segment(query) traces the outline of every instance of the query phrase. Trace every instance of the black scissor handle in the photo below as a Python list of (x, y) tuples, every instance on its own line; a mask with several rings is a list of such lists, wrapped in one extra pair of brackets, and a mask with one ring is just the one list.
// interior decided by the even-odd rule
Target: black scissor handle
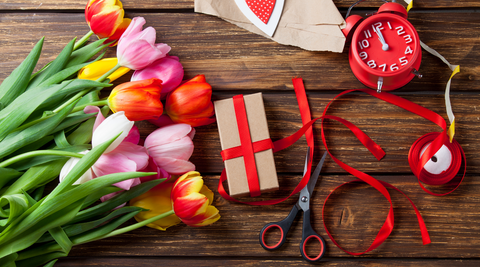
[[(304, 259), (311, 262), (319, 261), (323, 256), (325, 252), (325, 247), (326, 245), (324, 239), (319, 235), (315, 232), (311, 226), (310, 219), (310, 210), (306, 210), (305, 212), (304, 210), (303, 221), (303, 225), (302, 240), (300, 244), (300, 251)], [(320, 245), (320, 250), (317, 255), (318, 256), (312, 257), (308, 256), (306, 252), (306, 246), (307, 242), (311, 239), (317, 239)]]
[[(260, 232), (259, 239), (260, 243), (264, 249), (269, 250), (273, 250), (277, 249), (282, 246), (285, 242), (286, 238), (286, 236), (294, 220), (299, 211), (297, 205), (294, 205), (288, 216), (284, 219), (282, 221), (269, 223), (264, 226)], [(265, 234), (270, 230), (275, 228), (279, 228), (281, 232), (281, 236), (279, 241), (274, 245), (270, 246), (266, 244), (265, 239)]]

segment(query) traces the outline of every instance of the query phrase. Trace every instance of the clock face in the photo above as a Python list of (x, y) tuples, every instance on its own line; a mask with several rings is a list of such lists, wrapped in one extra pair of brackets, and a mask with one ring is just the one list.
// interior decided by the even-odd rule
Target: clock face
[(421, 51), (419, 46), (418, 35), (412, 25), (406, 20), (396, 15), (386, 14), (380, 14), (371, 17), (360, 24), (359, 27), (355, 30), (355, 34), (352, 39), (352, 45), (355, 49), (353, 51), (356, 59), (360, 61), (370, 69), (370, 72), (380, 76), (389, 76), (411, 67)]

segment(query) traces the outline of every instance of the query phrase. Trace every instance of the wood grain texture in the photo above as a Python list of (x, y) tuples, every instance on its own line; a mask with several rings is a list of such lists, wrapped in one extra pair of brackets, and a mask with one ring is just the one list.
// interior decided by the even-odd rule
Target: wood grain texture
[[(7, 10), (83, 10), (87, 2), (86, 0), (72, 0), (68, 1), (64, 0), (34, 0), (30, 1), (24, 0), (0, 0), (0, 9)], [(133, 0), (122, 0), (125, 9), (194, 9), (194, 0), (145, 0), (140, 2)], [(414, 0), (414, 8), (426, 8), (430, 9), (443, 8), (459, 8), (480, 7), (480, 2), (473, 0), (451, 1), (444, 0), (440, 1), (430, 0)], [(344, 9), (349, 7), (356, 1), (346, 0), (334, 0), (335, 5), (339, 8)], [(375, 0), (373, 1), (367, 1), (358, 5), (361, 7), (377, 8), (384, 2), (379, 0)]]
[[(181, 259), (170, 257), (146, 258), (137, 257), (119, 258), (110, 258), (106, 257), (100, 258), (86, 258), (71, 257), (59, 260), (55, 265), (59, 267), (68, 266), (110, 266), (119, 267), (142, 266), (146, 267), (161, 266), (169, 267), (180, 266), (196, 266), (200, 267), (221, 266), (312, 266), (312, 264), (297, 258), (280, 259), (276, 258), (242, 258), (238, 259), (226, 258), (210, 258), (206, 259), (192, 258), (185, 258)], [(322, 266), (341, 267), (372, 266), (407, 266), (444, 267), (458, 266), (471, 267), (478, 266), (479, 260), (420, 260), (416, 259), (408, 260), (370, 259), (364, 259), (360, 261), (356, 260), (347, 260), (339, 261), (335, 258), (324, 258), (319, 262)]]
[[(351, 72), (348, 61), (348, 53), (313, 52), (290, 46), (280, 45), (268, 39), (249, 32), (213, 16), (189, 13), (165, 13), (161, 15), (146, 13), (129, 13), (131, 17), (144, 16), (148, 24), (157, 30), (157, 41), (167, 43), (172, 47), (171, 54), (179, 57), (185, 69), (186, 74), (185, 78), (190, 78), (198, 74), (205, 74), (215, 91), (226, 90), (232, 91), (255, 90), (269, 91), (273, 90), (292, 91), (290, 77), (301, 76), (309, 83), (308, 90), (335, 91), (363, 87)], [(421, 39), (453, 63), (461, 65), (461, 71), (452, 82), (452, 91), (462, 91), (469, 92), (480, 89), (480, 68), (475, 59), (480, 57), (480, 39), (478, 35), (480, 24), (476, 13), (419, 13), (412, 14), (411, 20), (418, 30)], [(51, 60), (70, 39), (80, 37), (89, 30), (81, 14), (24, 13), (26, 14), (6, 14), (0, 18), (1, 57), (6, 59), (2, 64), (0, 75), (2, 79), (21, 62), (36, 41), (43, 36), (47, 36), (40, 64), (45, 64)], [(425, 77), (421, 79), (415, 79), (397, 92), (432, 91), (441, 94), (451, 73), (448, 67), (437, 58), (424, 52), (420, 71)], [(110, 49), (107, 56), (115, 56), (115, 50)], [(118, 82), (126, 81), (129, 77), (125, 77)]]

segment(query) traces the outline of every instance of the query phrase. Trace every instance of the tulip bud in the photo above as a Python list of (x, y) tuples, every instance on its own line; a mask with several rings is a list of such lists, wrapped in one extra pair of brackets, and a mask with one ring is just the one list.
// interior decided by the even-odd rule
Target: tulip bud
[(157, 78), (163, 81), (162, 88), (161, 99), (165, 99), (166, 95), (171, 91), (178, 87), (183, 80), (184, 72), (182, 64), (179, 62), (179, 58), (175, 56), (167, 56), (156, 61), (149, 66), (145, 68), (140, 70), (136, 70), (131, 77), (131, 81), (135, 81), (153, 78)]
[[(97, 80), (110, 70), (116, 66), (118, 61), (117, 58), (105, 58), (94, 62), (84, 67), (79, 71), (77, 76), (80, 79)], [(125, 67), (121, 67), (114, 72), (115, 73), (110, 74), (107, 78), (112, 82), (125, 74), (131, 70)]]
[(160, 100), (160, 93), (162, 89), (161, 82), (163, 81), (153, 78), (151, 79), (124, 83), (115, 87), (111, 92), (108, 98), (108, 105), (113, 112), (124, 111), (126, 116), (129, 120), (136, 121), (152, 119), (157, 119), (163, 114), (163, 106)]
[(213, 201), (213, 192), (204, 185), (202, 177), (199, 172), (192, 171), (181, 176), (175, 183), (172, 189), (171, 198), (173, 205), (173, 209), (176, 215), (186, 224), (192, 226), (203, 226), (211, 224), (217, 221), (220, 217), (218, 209), (211, 205)]
[(206, 125), (215, 122), (214, 113), (214, 107), (211, 100), (212, 92), (212, 87), (206, 81), (204, 75), (198, 75), (186, 82), (170, 93), (167, 97), (165, 107), (165, 111), (172, 120), (177, 123), (185, 123), (194, 127)]
[(182, 174), (186, 172), (195, 170), (195, 165), (188, 160), (192, 154), (194, 149), (194, 145), (192, 141), (195, 131), (190, 125), (184, 124), (174, 124), (160, 128), (159, 128), (151, 133), (145, 140), (145, 146), (149, 155), (155, 160), (159, 167), (171, 174)]
[(143, 17), (135, 17), (132, 21), (119, 40), (117, 48), (117, 57), (120, 65), (135, 70), (142, 69), (150, 65), (157, 60), (166, 56), (171, 48), (166, 44), (161, 43), (155, 44), (156, 36), (156, 32), (154, 28), (148, 27), (142, 31), (142, 27), (146, 22)]
[(125, 31), (132, 20), (124, 17), (124, 12), (122, 3), (118, 0), (89, 0), (85, 9), (85, 16), (87, 23), (92, 31), (101, 39), (108, 38), (104, 43), (115, 42), (109, 46), (114, 46)]

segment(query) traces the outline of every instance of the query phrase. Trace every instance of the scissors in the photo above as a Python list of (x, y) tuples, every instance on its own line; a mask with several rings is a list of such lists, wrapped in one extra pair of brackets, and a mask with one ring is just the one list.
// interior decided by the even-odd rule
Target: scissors
[[(310, 218), (310, 200), (324, 162), (327, 154), (326, 151), (316, 167), (307, 185), (301, 190), (299, 199), (293, 207), (288, 216), (284, 219), (282, 221), (269, 223), (264, 226), (260, 233), (260, 243), (265, 250), (274, 250), (280, 248), (285, 242), (287, 233), (291, 227), (293, 222), (300, 210), (303, 210), (303, 219), (302, 240), (300, 244), (300, 251), (303, 258), (311, 263), (319, 260), (323, 257), (325, 250), (325, 240), (312, 229)], [(270, 246), (265, 243), (265, 233), (273, 228), (278, 228), (281, 232), (281, 239), (274, 245)], [(307, 255), (305, 245), (311, 239), (317, 239), (321, 246), (320, 251), (316, 257), (311, 257)], [(310, 149), (308, 149), (305, 163), (304, 176), (307, 171), (307, 167), (310, 153)]]

